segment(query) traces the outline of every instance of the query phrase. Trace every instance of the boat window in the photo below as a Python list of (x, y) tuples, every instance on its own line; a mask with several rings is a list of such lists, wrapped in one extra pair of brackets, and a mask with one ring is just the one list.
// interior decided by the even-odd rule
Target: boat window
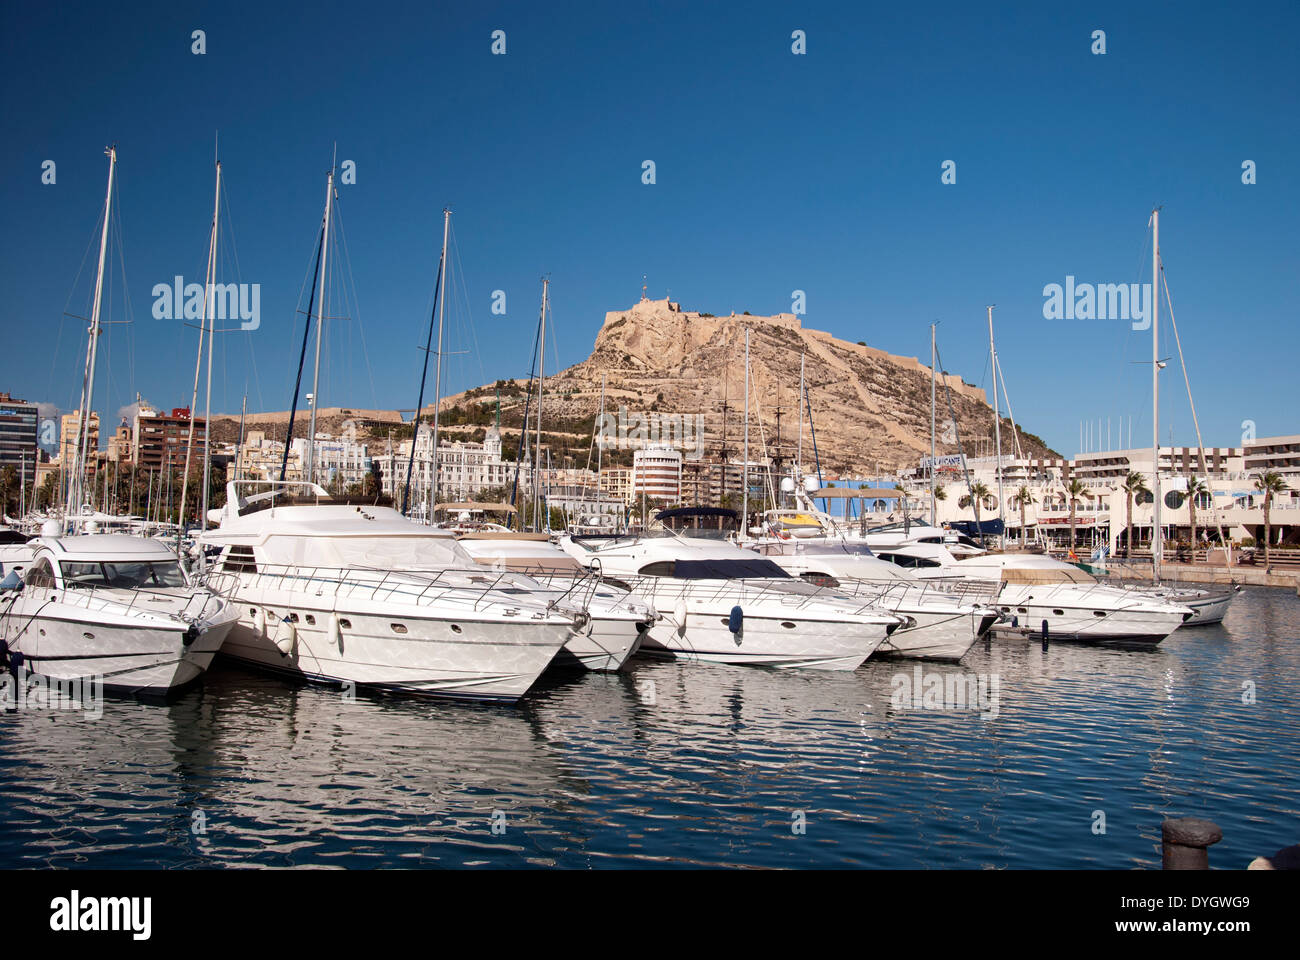
[(671, 577), (675, 575), (675, 569), (676, 565), (675, 561), (659, 561), (647, 565), (638, 570), (639, 574), (648, 576)]
[(106, 562), (102, 561), (62, 561), (60, 565), (63, 576), (68, 586), (85, 586), (127, 589), (142, 587), (183, 587), (187, 585), (184, 575), (177, 561)]
[(824, 573), (810, 571), (801, 574), (801, 579), (816, 586), (829, 587), (836, 587), (840, 586), (839, 581), (832, 576)]
[(257, 569), (252, 547), (245, 545), (231, 545), (222, 562), (222, 570), (233, 572), (244, 571), (256, 573)]
[(882, 559), (904, 568), (923, 568), (940, 567), (941, 563), (930, 559), (902, 554), (878, 553), (877, 556)]
[(48, 559), (42, 557), (33, 566), (29, 567), (24, 577), (25, 584), (32, 587), (54, 588), (55, 584), (52, 567)]
[(680, 579), (735, 579), (750, 578), (773, 579), (790, 579), (790, 575), (771, 560), (756, 557), (752, 559), (717, 559), (676, 561), (673, 576)]

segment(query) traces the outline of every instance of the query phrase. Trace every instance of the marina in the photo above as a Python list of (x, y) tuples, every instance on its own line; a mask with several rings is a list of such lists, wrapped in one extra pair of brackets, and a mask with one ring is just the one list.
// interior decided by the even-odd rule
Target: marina
[[(339, 689), (290, 683), (218, 664), (200, 687), (159, 710), (106, 700), (103, 723), (69, 712), (0, 714), (0, 859), (11, 865), (69, 867), (409, 867), (814, 867), (1158, 870), (1161, 819), (1199, 815), (1220, 824), (1225, 839), (1210, 852), (1216, 868), (1236, 869), (1287, 844), (1286, 828), (1300, 813), (1281, 757), (1295, 755), (1300, 718), (1292, 692), (1299, 654), (1300, 598), (1283, 591), (1247, 587), (1221, 625), (1188, 630), (1151, 649), (1121, 650), (1000, 639), (976, 645), (961, 665), (925, 664), (924, 675), (999, 676), (995, 710), (912, 706), (913, 662), (872, 660), (855, 672), (789, 671), (637, 660), (623, 673), (556, 673), (513, 710), (382, 695), (345, 699)], [(1107, 814), (1104, 836), (1089, 829), (1098, 809)], [(806, 813), (806, 834), (790, 832), (796, 810)], [(1254, 684), (1255, 703), (1242, 703), (1246, 680)], [(504, 833), (492, 832), (497, 813), (504, 815)], [(190, 830), (200, 814), (207, 832)]]
[[(431, 923), (508, 910), (517, 937), (576, 913), (593, 932), (627, 924), (608, 902), (659, 903), (658, 870), (686, 882), (673, 899), (742, 915), (762, 896), (819, 917), (883, 909), (901, 930), (987, 930), (1010, 948), (1133, 934), (1211, 934), (1222, 952), (1239, 933), (1279, 934), (1289, 891), (1272, 873), (1300, 867), (1300, 437), (1295, 391), (1294, 227), (1300, 194), (1283, 161), (1300, 149), (1293, 50), (1300, 11), (1269, 0), (1249, 18), (1207, 10), (1014, 8), (668, 5), (644, 10), (324, 3), (309, 13), (274, 5), (12, 12), (0, 74), (7, 89), (0, 367), (0, 869), (11, 874), (14, 943), (33, 931), (61, 950), (142, 942), (334, 949), (427, 939)], [(864, 897), (829, 871), (880, 871)]]

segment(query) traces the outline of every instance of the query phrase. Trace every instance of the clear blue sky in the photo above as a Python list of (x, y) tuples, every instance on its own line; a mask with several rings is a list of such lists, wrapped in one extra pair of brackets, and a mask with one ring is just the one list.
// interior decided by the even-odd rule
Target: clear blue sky
[[(1162, 248), (1207, 445), (1237, 445), (1247, 418), (1262, 435), (1300, 432), (1296, 399), (1300, 76), (1295, 53), (1300, 11), (1296, 3), (1228, 4), (669, 4), (217, 4), (6, 4), (0, 42), (3, 103), (0, 390), (71, 409), (80, 390), (85, 324), (62, 315), (86, 313), (105, 175), (104, 145), (118, 143), (122, 250), (107, 298), (105, 335), (96, 408), (109, 419), (138, 392), (164, 408), (190, 402), (196, 331), (152, 316), (154, 283), (202, 279), (211, 211), (213, 134), (219, 130), (228, 201), (222, 279), (261, 284), (261, 329), (218, 336), (213, 409), (286, 409), (297, 357), (295, 310), (311, 264), (332, 147), (357, 166), (357, 184), (339, 187), (355, 307), (334, 309), (322, 391), (324, 405), (413, 407), (445, 205), (451, 205), (463, 296), (449, 302), (448, 354), (446, 392), (528, 371), (542, 273), (550, 273), (561, 363), (585, 358), (605, 312), (634, 302), (646, 273), (651, 292), (711, 313), (789, 311), (792, 289), (807, 291), (806, 325), (902, 354), (928, 357), (929, 323), (937, 318), (946, 368), (988, 387), (985, 304), (995, 302), (999, 349), (1017, 419), (1067, 455), (1076, 452), (1080, 418), (1133, 416), (1134, 442), (1150, 443), (1150, 380), (1150, 338), (1122, 321), (1044, 321), (1042, 287), (1071, 275), (1094, 284), (1149, 280), (1146, 223), (1152, 204), (1162, 204)], [(1168, 370), (1162, 416), (1178, 443), (1195, 442), (1179, 371)], [(492, 30), (506, 30), (507, 55), (490, 54)], [(494, 289), (507, 291), (507, 316), (490, 314)], [(792, 30), (807, 31), (807, 55), (791, 54)], [(940, 183), (942, 161), (956, 161), (957, 184)], [(1106, 55), (1091, 54), (1093, 29), (1106, 31)], [(206, 31), (206, 54), (191, 54), (192, 30)], [(1258, 183), (1242, 185), (1242, 161), (1255, 161)], [(42, 161), (56, 161), (56, 184), (41, 184)], [(657, 163), (657, 183), (640, 182), (645, 159)]]

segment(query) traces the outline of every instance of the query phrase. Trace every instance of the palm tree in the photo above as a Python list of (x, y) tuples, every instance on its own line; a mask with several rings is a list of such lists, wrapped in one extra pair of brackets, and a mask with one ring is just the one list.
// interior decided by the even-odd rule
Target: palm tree
[(1121, 484), (1121, 488), (1126, 492), (1126, 505), (1127, 509), (1126, 526), (1126, 556), (1132, 556), (1132, 511), (1135, 496), (1149, 493), (1143, 473), (1131, 470), (1125, 479)]
[(1080, 479), (1073, 478), (1065, 488), (1069, 496), (1070, 512), (1070, 550), (1074, 551), (1076, 544), (1076, 528), (1075, 523), (1077, 503), (1081, 497), (1091, 497), (1091, 493)]
[(1022, 546), (1025, 540), (1026, 528), (1026, 506), (1037, 502), (1028, 486), (1022, 485), (1011, 500), (1019, 506), (1021, 524), (1020, 525), (1020, 538)]
[(1195, 562), (1197, 543), (1197, 534), (1198, 530), (1196, 508), (1197, 497), (1208, 494), (1209, 490), (1205, 482), (1193, 475), (1189, 479), (1187, 489), (1191, 530), (1191, 553), (1193, 562)]
[(982, 527), (980, 521), (980, 506), (984, 498), (990, 496), (990, 489), (982, 482), (975, 482), (970, 489), (971, 506), (973, 507), (977, 530), (979, 531), (982, 542), (983, 536)]
[(1290, 489), (1279, 473), (1270, 470), (1265, 472), (1256, 479), (1254, 485), (1256, 489), (1264, 493), (1265, 545), (1265, 566), (1270, 563), (1271, 519), (1271, 511), (1272, 499), (1274, 495)]

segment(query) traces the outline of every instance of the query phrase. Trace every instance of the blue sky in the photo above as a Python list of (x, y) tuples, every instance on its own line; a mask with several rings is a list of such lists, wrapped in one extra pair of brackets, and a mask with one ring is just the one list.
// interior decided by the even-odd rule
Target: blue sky
[[(1081, 418), (1132, 418), (1134, 442), (1150, 443), (1150, 372), (1150, 338), (1121, 320), (1044, 320), (1042, 287), (1048, 283), (1149, 281), (1148, 211), (1162, 204), (1162, 251), (1207, 445), (1239, 445), (1245, 419), (1262, 435), (1300, 432), (1296, 402), (1300, 75), (1293, 56), (1300, 11), (1295, 3), (1230, 4), (808, 4), (223, 4), (7, 5), (0, 42), (5, 150), (0, 155), (1, 390), (71, 409), (80, 391), (85, 325), (63, 313), (87, 315), (106, 169), (103, 146), (118, 143), (121, 258), (115, 251), (104, 316), (114, 321), (103, 340), (96, 408), (110, 418), (138, 392), (163, 408), (189, 403), (197, 332), (152, 315), (154, 284), (202, 277), (211, 212), (213, 140), (218, 129), (227, 191), (221, 278), (261, 285), (261, 328), (217, 337), (213, 409), (286, 409), (297, 359), (299, 294), (309, 274), (333, 144), (358, 174), (338, 191), (349, 256), (333, 279), (355, 290), (355, 306), (334, 305), (320, 391), (324, 405), (413, 407), (445, 205), (453, 209), (455, 297), (448, 300), (446, 392), (528, 372), (542, 273), (549, 273), (561, 364), (585, 358), (606, 311), (632, 304), (646, 274), (651, 293), (709, 313), (789, 311), (793, 289), (807, 291), (806, 325), (904, 355), (928, 357), (929, 323), (936, 319), (946, 368), (989, 387), (985, 304), (995, 303), (998, 346), (1017, 420), (1067, 455), (1076, 452)], [(1162, 439), (1195, 442), (1180, 372), (1172, 366), (1162, 380)], [(806, 30), (807, 54), (791, 54), (792, 30)], [(506, 56), (490, 54), (494, 29), (506, 31)], [(506, 291), (506, 316), (490, 313), (495, 289)], [(206, 54), (190, 53), (194, 29), (206, 31)], [(1090, 53), (1095, 29), (1106, 31), (1106, 55)], [(1257, 184), (1241, 183), (1243, 160), (1255, 161)], [(656, 184), (641, 183), (642, 161), (656, 162)], [(956, 162), (957, 183), (941, 184), (943, 161)], [(43, 161), (56, 161), (56, 183), (41, 184)]]

